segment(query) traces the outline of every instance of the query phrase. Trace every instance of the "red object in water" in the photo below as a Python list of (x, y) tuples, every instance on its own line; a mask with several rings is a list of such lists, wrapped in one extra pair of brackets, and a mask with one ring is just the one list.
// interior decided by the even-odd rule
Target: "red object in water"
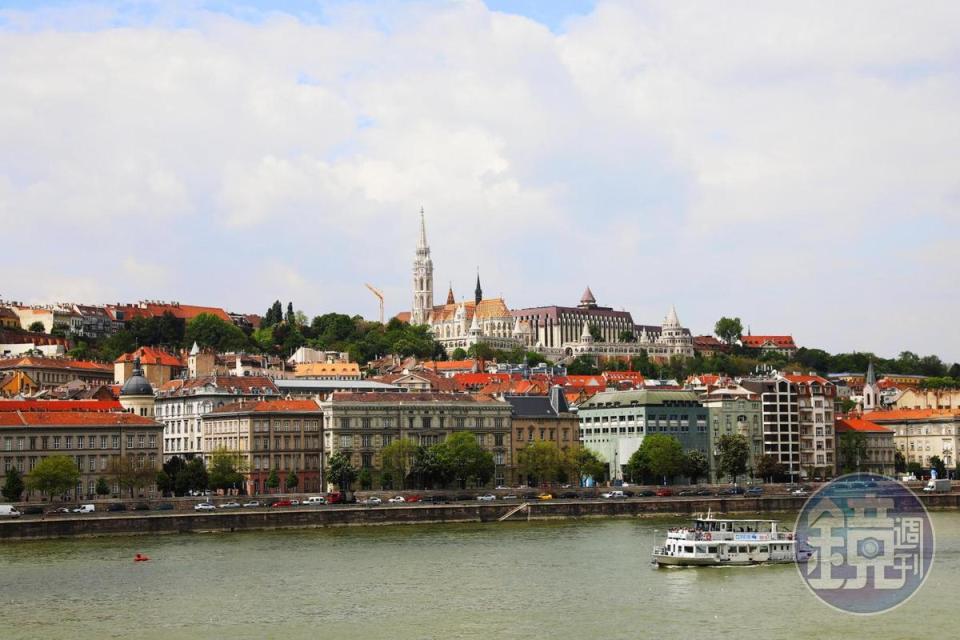
[(136, 562), (142, 562), (149, 561), (149, 557), (146, 556), (140, 553), (137, 553), (134, 558), (135, 563)]

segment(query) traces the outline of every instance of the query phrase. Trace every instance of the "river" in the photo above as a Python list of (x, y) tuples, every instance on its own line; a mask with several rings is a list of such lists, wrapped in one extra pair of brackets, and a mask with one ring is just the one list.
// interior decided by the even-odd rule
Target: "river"
[[(792, 565), (745, 568), (655, 570), (648, 563), (651, 545), (677, 518), (596, 520), (494, 524), (401, 526), (4, 543), (0, 548), (0, 638), (241, 638), (390, 638), (541, 638), (586, 640), (596, 638), (854, 638), (887, 639), (955, 636), (955, 592), (960, 583), (960, 512), (932, 513), (937, 537), (937, 553), (933, 571), (919, 594), (896, 610), (869, 618), (846, 615), (824, 606), (809, 593)], [(137, 551), (152, 557), (149, 563), (133, 563)]]

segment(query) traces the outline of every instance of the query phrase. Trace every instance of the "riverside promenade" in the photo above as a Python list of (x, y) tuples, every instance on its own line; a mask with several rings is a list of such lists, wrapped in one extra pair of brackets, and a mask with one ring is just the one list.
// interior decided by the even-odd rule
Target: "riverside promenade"
[[(578, 499), (564, 500), (494, 502), (459, 502), (439, 505), (418, 503), (383, 506), (337, 505), (225, 510), (212, 512), (155, 512), (111, 513), (90, 515), (68, 514), (0, 521), (0, 540), (8, 541), (118, 535), (145, 535), (268, 530), (272, 529), (475, 522), (496, 523), (512, 512), (506, 521), (593, 518), (624, 518), (663, 515), (686, 515), (711, 511), (717, 514), (795, 512), (801, 510), (806, 498), (789, 496), (762, 497), (684, 498)], [(960, 505), (960, 493), (921, 495), (926, 507), (932, 509), (957, 509)]]

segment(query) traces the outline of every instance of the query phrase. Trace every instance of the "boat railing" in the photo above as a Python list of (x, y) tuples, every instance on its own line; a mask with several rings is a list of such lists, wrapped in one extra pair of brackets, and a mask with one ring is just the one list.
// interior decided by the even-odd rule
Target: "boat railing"
[(706, 531), (684, 528), (673, 528), (668, 530), (667, 537), (673, 539), (692, 541), (738, 540), (737, 536), (750, 535), (756, 536), (755, 541), (786, 541), (793, 540), (793, 533), (780, 531), (774, 532), (740, 531)]

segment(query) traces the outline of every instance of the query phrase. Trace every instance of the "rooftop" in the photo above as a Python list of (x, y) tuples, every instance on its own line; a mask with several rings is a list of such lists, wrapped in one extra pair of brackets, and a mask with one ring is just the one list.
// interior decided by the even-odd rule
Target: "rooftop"
[(125, 426), (160, 427), (159, 423), (149, 418), (128, 413), (118, 412), (59, 411), (49, 412), (29, 412), (17, 411), (15, 412), (0, 412), (0, 426), (38, 426), (62, 427), (81, 426), (110, 426), (121, 425)]

